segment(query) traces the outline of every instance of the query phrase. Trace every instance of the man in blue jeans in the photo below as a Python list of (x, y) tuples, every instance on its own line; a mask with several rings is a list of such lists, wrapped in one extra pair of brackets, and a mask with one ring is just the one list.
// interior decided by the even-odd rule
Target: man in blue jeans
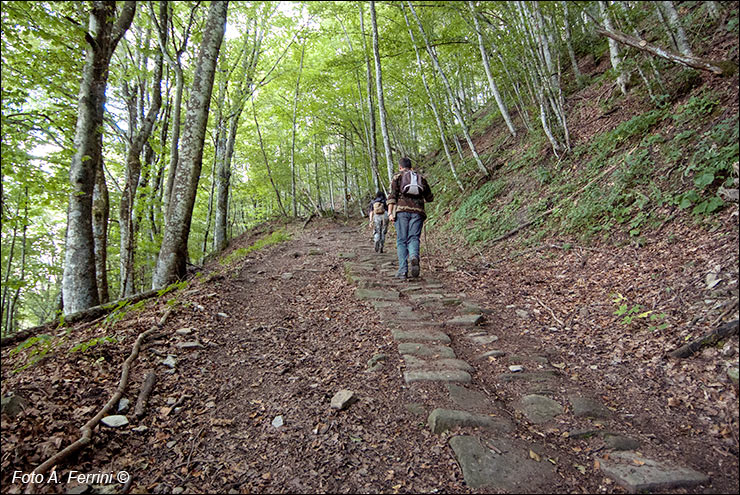
[(418, 277), (420, 272), (419, 259), (420, 238), (424, 221), (426, 217), (424, 206), (425, 202), (433, 202), (433, 195), (425, 178), (413, 169), (409, 158), (402, 157), (399, 164), (399, 172), (393, 178), (391, 182), (391, 192), (387, 200), (389, 211), (389, 220), (395, 225), (397, 236), (397, 252), (399, 263), (399, 269), (395, 277), (399, 279), (404, 279), (408, 276), (413, 278)]

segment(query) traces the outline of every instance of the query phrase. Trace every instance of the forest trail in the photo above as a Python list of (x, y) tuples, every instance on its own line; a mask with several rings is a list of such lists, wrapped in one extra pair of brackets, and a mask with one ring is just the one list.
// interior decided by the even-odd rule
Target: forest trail
[[(126, 394), (132, 405), (146, 374), (153, 369), (159, 376), (145, 416), (121, 428), (98, 427), (92, 446), (65, 468), (85, 472), (129, 472), (133, 479), (130, 493), (252, 493), (256, 492), (331, 493), (513, 493), (612, 492), (653, 490), (685, 492), (731, 491), (737, 475), (713, 473), (710, 486), (705, 463), (699, 472), (701, 452), (689, 460), (663, 434), (660, 414), (641, 422), (625, 412), (635, 405), (607, 403), (601, 383), (585, 383), (564, 372), (569, 360), (526, 334), (505, 332), (499, 313), (456, 289), (449, 272), (432, 266), (423, 257), (421, 278), (404, 282), (393, 279), (397, 264), (392, 231), (383, 254), (374, 252), (366, 220), (332, 221), (325, 219), (288, 227), (293, 239), (244, 255), (244, 249), (265, 233), (257, 230), (236, 240), (220, 260), (211, 262), (175, 295), (178, 305), (162, 332), (143, 347)], [(46, 401), (67, 414), (65, 446), (82, 422), (67, 411), (107, 400), (108, 391), (96, 386), (74, 390), (78, 401), (59, 393), (59, 383), (52, 382)], [(352, 391), (354, 400), (341, 410), (332, 407), (333, 397), (342, 390)], [(66, 491), (70, 486), (46, 486), (42, 491)], [(5, 485), (8, 493), (19, 492), (19, 484)], [(26, 395), (21, 381), (8, 380)], [(132, 342), (131, 324), (122, 326)], [(158, 313), (166, 306), (164, 298), (157, 303)], [(95, 486), (93, 492), (103, 493), (107, 487)], [(9, 468), (3, 464), (4, 482)]]

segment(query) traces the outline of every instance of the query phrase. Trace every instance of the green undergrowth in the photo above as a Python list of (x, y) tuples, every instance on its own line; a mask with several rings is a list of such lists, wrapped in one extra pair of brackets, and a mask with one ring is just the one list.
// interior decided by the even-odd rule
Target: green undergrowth
[(525, 244), (536, 243), (545, 236), (565, 234), (586, 242), (597, 237), (618, 243), (629, 241), (642, 246), (648, 233), (679, 213), (689, 214), (697, 222), (711, 221), (711, 217), (726, 206), (720, 194), (722, 188), (737, 188), (738, 134), (738, 115), (723, 112), (719, 96), (706, 88), (695, 88), (691, 97), (679, 105), (658, 104), (597, 135), (587, 143), (579, 145), (558, 160), (545, 151), (549, 144), (541, 133), (533, 131), (514, 147), (499, 138), (496, 150), (489, 150), (499, 164), (488, 179), (484, 178), (470, 159), (457, 170), (467, 190), (462, 194), (452, 177), (446, 158), (441, 152), (427, 170), (437, 179), (434, 203), (429, 205), (430, 229), (439, 229), (471, 245), (483, 245), (531, 220), (533, 224), (522, 237)]
[(277, 230), (259, 239), (250, 246), (236, 249), (219, 261), (223, 265), (228, 265), (242, 259), (252, 252), (293, 239), (292, 235), (284, 230)]

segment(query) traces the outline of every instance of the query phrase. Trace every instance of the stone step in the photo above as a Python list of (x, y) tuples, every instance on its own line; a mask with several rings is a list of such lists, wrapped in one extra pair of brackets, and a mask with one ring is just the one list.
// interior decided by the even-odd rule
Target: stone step
[(439, 434), (458, 427), (483, 427), (494, 431), (507, 433), (514, 430), (514, 425), (509, 419), (501, 417), (495, 417), (488, 415), (472, 413), (466, 411), (437, 408), (432, 411), (427, 419), (427, 423), (431, 431), (436, 434)]
[(427, 357), (434, 357), (455, 359), (456, 355), (451, 347), (440, 345), (426, 344), (411, 342), (406, 342), (398, 344), (399, 353), (403, 355), (413, 355)]
[(445, 322), (445, 324), (449, 326), (468, 327), (473, 327), (482, 324), (484, 319), (482, 314), (468, 314), (466, 315), (459, 316)]
[(455, 382), (470, 383), (472, 379), (468, 372), (461, 370), (442, 370), (438, 371), (416, 370), (404, 372), (404, 379), (407, 384), (424, 381), (445, 382)]
[(383, 290), (363, 289), (359, 288), (355, 290), (355, 297), (362, 300), (378, 299), (379, 300), (398, 300), (400, 295), (399, 292), (390, 290)]
[(554, 466), (549, 462), (537, 462), (531, 458), (528, 446), (518, 446), (506, 439), (498, 438), (485, 441), (493, 447), (484, 446), (479, 438), (465, 435), (452, 437), (449, 442), (462, 469), (465, 482), (472, 489), (484, 489), (490, 493), (551, 493), (552, 486), (556, 486), (557, 480)]
[(612, 452), (607, 457), (599, 459), (599, 464), (601, 471), (631, 493), (639, 493), (649, 491), (659, 491), (674, 488), (686, 488), (709, 483), (709, 477), (697, 471), (668, 462), (656, 461), (642, 456), (635, 452), (626, 451), (624, 452)]
[(439, 341), (445, 343), (450, 343), (451, 341), (449, 337), (446, 333), (436, 330), (405, 330), (395, 329), (391, 331), (394, 340), (401, 342), (418, 342)]
[(425, 359), (409, 354), (403, 356), (404, 362), (409, 370), (425, 370), (430, 371), (453, 370), (463, 370), (469, 372), (474, 371), (474, 368), (469, 364), (463, 360), (451, 358), (433, 359)]

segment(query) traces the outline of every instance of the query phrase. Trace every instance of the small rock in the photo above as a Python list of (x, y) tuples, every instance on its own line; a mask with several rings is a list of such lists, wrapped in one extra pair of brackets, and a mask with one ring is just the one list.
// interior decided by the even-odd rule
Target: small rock
[(331, 402), (331, 408), (338, 410), (344, 410), (345, 409), (358, 400), (352, 391), (345, 389), (339, 391), (332, 397)]
[(731, 342), (728, 341), (723, 347), (722, 349), (722, 353), (723, 357), (728, 358), (734, 356), (735, 352), (735, 350)]
[(124, 413), (128, 411), (130, 403), (129, 399), (125, 398), (123, 398), (119, 400), (118, 408), (118, 412), (120, 413)]
[(512, 365), (508, 367), (511, 372), (519, 372), (523, 371), (523, 366), (521, 365)]
[(214, 408), (216, 406), (215, 401), (210, 401), (205, 404), (206, 409), (207, 408)]
[(482, 356), (479, 357), (486, 358), (490, 357), (497, 358), (502, 357), (506, 355), (506, 352), (499, 350), (492, 350), (486, 352), (480, 355)]
[(293, 278), (293, 273), (288, 272), (281, 274), (281, 278), (284, 280), (288, 280)]
[(101, 423), (109, 427), (114, 428), (124, 426), (130, 424), (126, 416), (120, 415), (110, 415), (112, 416), (107, 416), (101, 419)]
[(381, 361), (385, 361), (388, 357), (384, 354), (380, 353), (379, 354), (375, 354), (373, 357), (368, 360), (367, 364), (368, 368), (372, 368)]
[(170, 368), (174, 369), (176, 365), (176, 358), (172, 355), (168, 355), (166, 359), (165, 359), (160, 363)]
[(177, 330), (176, 329), (176, 334), (181, 335), (187, 335), (191, 333), (192, 333), (193, 329), (188, 327), (184, 327)]
[(205, 347), (200, 343), (196, 341), (188, 341), (190, 342), (185, 342), (176, 344), (176, 347), (182, 349), (186, 349), (184, 350), (191, 349), (199, 348), (201, 349)]
[(527, 319), (529, 316), (528, 312), (524, 310), (518, 309), (515, 312), (517, 316), (521, 317), (519, 318)]
[(272, 422), (272, 426), (276, 428), (279, 428), (284, 425), (284, 421), (282, 415), (279, 415), (275, 417)]
[(148, 427), (144, 425), (141, 425), (134, 428), (132, 428), (132, 431), (139, 433), (143, 433), (147, 431), (148, 429)]
[(1, 408), (2, 414), (6, 414), (11, 417), (15, 417), (23, 410), (24, 410), (27, 404), (24, 398), (18, 395), (12, 395), (10, 396), (2, 397), (1, 402)]
[(178, 400), (173, 397), (168, 397), (166, 400), (167, 405), (170, 406), (174, 405), (177, 401)]
[(630, 450), (637, 450), (640, 446), (640, 442), (632, 438), (621, 435), (605, 434), (604, 436), (604, 440), (607, 446), (612, 449), (621, 451)]
[(174, 489), (173, 487), (172, 494), (175, 495), (179, 495), (185, 492), (184, 488), (180, 487), (175, 487)]
[(176, 440), (173, 440), (166, 443), (166, 447), (171, 449), (171, 448), (175, 446), (177, 442)]
[(220, 312), (216, 315), (222, 318), (229, 318), (229, 315), (225, 313), (221, 312)]
[(730, 378), (736, 387), (738, 386), (739, 372), (739, 368), (736, 367), (732, 368), (728, 368), (727, 373)]

